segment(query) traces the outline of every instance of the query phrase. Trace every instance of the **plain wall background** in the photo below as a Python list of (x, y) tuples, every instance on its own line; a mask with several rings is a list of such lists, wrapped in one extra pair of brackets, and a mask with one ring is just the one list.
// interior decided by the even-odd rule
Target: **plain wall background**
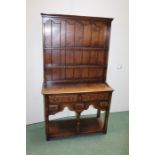
[[(66, 14), (79, 15), (89, 16), (110, 17), (114, 18), (112, 23), (109, 60), (107, 77), (107, 81), (112, 87), (115, 90), (113, 94), (112, 101), (111, 112), (128, 111), (129, 107), (128, 106), (129, 102), (128, 81), (129, 81), (128, 76), (128, 55), (129, 51), (128, 42), (128, 24), (128, 0), (65, 0), (27, 0), (27, 63), (27, 69), (26, 67), (27, 75), (27, 106), (26, 112), (27, 116), (27, 124), (39, 122), (44, 120), (43, 97), (41, 93), (41, 89), (43, 80), (43, 65), (42, 42), (42, 19), (40, 13)], [(54, 118), (73, 115), (75, 113), (68, 111), (66, 107), (64, 113), (58, 113)], [(93, 108), (90, 107), (89, 110), (84, 112), (84, 114), (90, 114), (96, 112)]]

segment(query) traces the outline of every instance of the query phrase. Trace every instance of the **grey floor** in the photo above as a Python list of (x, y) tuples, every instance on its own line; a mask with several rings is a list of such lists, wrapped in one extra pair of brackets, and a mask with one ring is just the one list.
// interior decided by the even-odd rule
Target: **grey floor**
[(109, 120), (108, 131), (106, 135), (102, 134), (83, 135), (71, 137), (54, 139), (50, 141), (46, 141), (45, 139), (44, 128), (44, 124), (43, 122), (35, 124), (29, 125), (26, 127), (27, 149), (27, 155), (128, 155), (129, 149), (129, 130), (128, 132), (129, 126), (129, 112), (118, 112), (116, 113), (111, 113), (110, 116)]

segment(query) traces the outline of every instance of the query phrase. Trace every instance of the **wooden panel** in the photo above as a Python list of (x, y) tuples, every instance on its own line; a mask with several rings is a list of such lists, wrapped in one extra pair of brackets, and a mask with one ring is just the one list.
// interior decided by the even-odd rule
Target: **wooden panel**
[(105, 44), (104, 47), (107, 51), (109, 50), (109, 46), (110, 32), (110, 25), (106, 25), (105, 28), (105, 33), (104, 37), (105, 35), (104, 44)]
[(101, 68), (96, 68), (96, 77), (101, 78), (103, 78), (103, 74), (104, 72), (102, 71), (106, 69)]
[(100, 52), (92, 50), (90, 53), (91, 57), (90, 55), (90, 64), (97, 64), (98, 58), (98, 53)]
[(92, 47), (98, 47), (99, 45), (99, 28), (96, 26), (98, 25), (92, 24), (92, 34), (91, 43)]
[(89, 64), (90, 60), (90, 51), (88, 50), (83, 50), (82, 60), (82, 64), (85, 64), (83, 65), (88, 64)]
[(75, 46), (83, 46), (83, 35), (84, 27), (82, 23), (76, 22), (75, 27)]
[(76, 61), (73, 63), (77, 65), (82, 64), (83, 51), (81, 50), (75, 50), (74, 53), (75, 59), (74, 60)]
[(105, 32), (106, 34), (105, 30), (106, 32), (105, 25), (106, 24), (100, 23), (101, 28), (99, 34), (99, 47), (103, 48), (104, 47), (105, 39)]
[(66, 79), (72, 79), (74, 76), (74, 69), (70, 68), (67, 68), (66, 71)]
[(60, 71), (60, 80), (64, 80), (66, 77), (66, 69), (64, 68), (59, 69)]
[(108, 64), (106, 62), (107, 56), (107, 52), (103, 51), (100, 51), (98, 54), (98, 64)]
[(45, 51), (44, 49), (44, 63), (47, 64), (51, 64), (52, 62), (52, 55), (51, 50), (46, 49)]
[(62, 20), (61, 23), (61, 47), (65, 47), (66, 35), (66, 22)]
[(60, 63), (61, 65), (65, 65), (66, 63), (66, 54), (65, 50), (60, 50)]
[(60, 78), (60, 69), (53, 68), (52, 71), (52, 80), (59, 80)]
[(76, 79), (80, 79), (81, 78), (82, 70), (83, 69), (77, 68), (75, 69), (74, 70), (74, 78)]
[(84, 35), (83, 46), (90, 46), (91, 42), (91, 24), (86, 23), (85, 25), (84, 23)]
[(47, 47), (51, 47), (51, 30), (52, 32), (51, 27), (52, 29), (51, 21), (49, 20), (45, 22), (44, 25), (44, 46)]
[(60, 50), (52, 50), (52, 64), (57, 65), (61, 64), (60, 63)]
[(82, 71), (82, 78), (88, 78), (89, 76), (89, 69), (87, 68), (83, 68)]
[(44, 70), (45, 76), (44, 74), (45, 80), (46, 81), (52, 81), (52, 70), (50, 69), (46, 69)]
[(89, 78), (96, 78), (97, 72), (96, 68), (89, 68)]
[(74, 32), (75, 26), (73, 22), (74, 21), (67, 21), (66, 24), (67, 24), (66, 33), (66, 46), (74, 46), (75, 36), (74, 37), (75, 30)]
[(66, 65), (74, 64), (74, 54), (73, 50), (66, 50)]
[(61, 26), (60, 23), (56, 23), (52, 22), (52, 47), (60, 47), (60, 42), (61, 42), (60, 38), (61, 30), (60, 31)]

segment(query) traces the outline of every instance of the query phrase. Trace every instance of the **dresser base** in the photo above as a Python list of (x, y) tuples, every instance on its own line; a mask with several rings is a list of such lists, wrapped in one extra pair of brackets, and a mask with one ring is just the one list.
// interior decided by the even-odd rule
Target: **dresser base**
[[(100, 132), (105, 133), (107, 132), (108, 119), (109, 115), (110, 107), (112, 92), (113, 90), (105, 83), (96, 83), (94, 84), (75, 84), (77, 85), (69, 84), (66, 85), (62, 84), (58, 84), (46, 87), (47, 86), (43, 87), (43, 90), (45, 102), (45, 120), (46, 134), (47, 140), (48, 140), (55, 137), (63, 137), (82, 134), (87, 134)], [(75, 119), (51, 120), (49, 120), (49, 116), (55, 115), (56, 113), (61, 112), (63, 111), (66, 106), (69, 110), (76, 112), (75, 113)], [(96, 117), (87, 118), (83, 118), (81, 117), (81, 113), (86, 110), (91, 106), (93, 107), (97, 110)], [(104, 118), (100, 117), (101, 111), (104, 111)]]

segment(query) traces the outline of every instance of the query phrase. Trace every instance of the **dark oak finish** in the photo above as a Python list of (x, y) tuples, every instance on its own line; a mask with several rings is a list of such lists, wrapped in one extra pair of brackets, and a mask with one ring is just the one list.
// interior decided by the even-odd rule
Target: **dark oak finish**
[[(50, 14), (42, 14), (43, 30), (43, 46), (44, 68), (44, 79), (42, 91), (45, 101), (45, 114), (46, 136), (48, 141), (51, 138), (56, 137), (80, 134), (81, 133), (88, 133), (101, 132), (106, 133), (107, 131), (108, 118), (109, 114), (111, 98), (113, 90), (106, 82), (106, 77), (108, 61), (108, 56), (110, 36), (110, 31), (112, 18), (91, 17), (83, 16), (64, 15)], [(57, 113), (64, 110), (65, 106), (76, 113), (76, 119), (72, 120), (50, 121), (48, 117)], [(85, 110), (89, 108), (90, 105), (97, 109), (97, 113), (96, 118), (80, 118), (81, 113)], [(105, 115), (104, 120), (101, 120), (100, 115), (100, 111), (105, 111)]]

